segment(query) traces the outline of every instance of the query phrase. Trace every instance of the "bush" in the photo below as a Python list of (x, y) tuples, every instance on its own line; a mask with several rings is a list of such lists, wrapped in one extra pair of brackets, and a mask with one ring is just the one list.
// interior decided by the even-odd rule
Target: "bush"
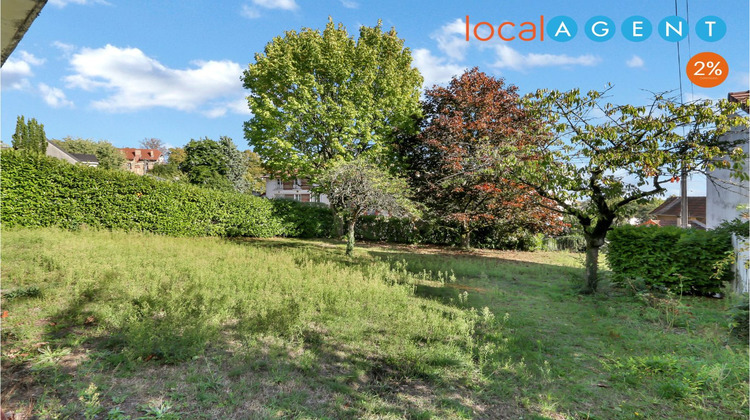
[(631, 278), (641, 280), (649, 287), (658, 287), (681, 293), (708, 294), (721, 292), (723, 282), (731, 280), (731, 271), (726, 269), (730, 262), (727, 257), (732, 248), (728, 235), (721, 231), (704, 231), (693, 229), (682, 229), (675, 227), (646, 227), (625, 226), (614, 229), (608, 236), (609, 241), (607, 259), (613, 274), (613, 282), (622, 284)]
[(743, 294), (738, 302), (729, 309), (729, 315), (732, 334), (745, 341), (747, 341), (750, 334), (750, 301), (747, 293)]
[(323, 238), (332, 236), (332, 232), (334, 224), (333, 213), (331, 209), (324, 204), (318, 203), (305, 203), (287, 199), (276, 199), (271, 200), (274, 210), (274, 214), (279, 217), (283, 226), (283, 232), (282, 236), (305, 238)]
[[(357, 239), (373, 241), (412, 244), (422, 243), (435, 245), (452, 246), (460, 245), (460, 230), (458, 225), (454, 223), (430, 220), (415, 220), (408, 218), (387, 217), (376, 215), (361, 216), (355, 229), (355, 235)], [(475, 230), (471, 236), (471, 245), (477, 248), (500, 249), (533, 250), (547, 249), (543, 235), (531, 233), (522, 228), (496, 224)]]
[(13, 151), (2, 151), (2, 206), (0, 219), (5, 227), (21, 226), (32, 227), (58, 226), (71, 229), (87, 226), (96, 228), (144, 231), (174, 236), (241, 236), (260, 237), (283, 236), (326, 236), (330, 228), (330, 210), (290, 203), (280, 203), (246, 194), (212, 190), (179, 183), (166, 182), (121, 171), (112, 171), (74, 165), (53, 158), (24, 155)]

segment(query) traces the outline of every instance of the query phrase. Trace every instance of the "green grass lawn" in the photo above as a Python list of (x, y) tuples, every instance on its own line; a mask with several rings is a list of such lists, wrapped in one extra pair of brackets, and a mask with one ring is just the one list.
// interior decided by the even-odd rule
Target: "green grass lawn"
[(466, 252), (438, 248), (370, 245), (357, 250), (353, 260), (343, 257), (343, 245), (335, 241), (194, 239), (123, 233), (44, 230), (3, 230), (2, 234), (2, 364), (2, 407), (20, 417), (126, 419), (149, 418), (373, 418), (449, 419), (454, 418), (670, 418), (723, 419), (748, 417), (748, 346), (728, 334), (727, 300), (685, 297), (639, 296), (603, 285), (601, 294), (583, 297), (574, 293), (581, 277), (580, 256), (566, 253)]

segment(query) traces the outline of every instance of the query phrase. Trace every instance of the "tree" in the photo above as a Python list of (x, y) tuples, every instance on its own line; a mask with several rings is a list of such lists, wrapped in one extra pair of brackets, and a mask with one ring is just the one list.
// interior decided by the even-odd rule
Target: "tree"
[(249, 150), (244, 151), (246, 157), (247, 167), (245, 178), (248, 183), (250, 192), (257, 194), (264, 194), (266, 189), (266, 184), (264, 178), (266, 172), (259, 155)]
[(531, 189), (507, 179), (507, 169), (493, 163), (497, 156), (490, 152), (501, 148), (511, 151), (536, 140), (527, 131), (527, 127), (540, 124), (520, 108), (515, 85), (505, 85), (504, 80), (491, 77), (474, 68), (451, 80), (447, 87), (435, 86), (425, 92), (424, 112), (425, 116), (424, 129), (415, 137), (399, 143), (399, 151), (405, 158), (408, 168), (410, 184), (414, 188), (416, 200), (426, 205), (433, 217), (458, 224), (464, 249), (470, 247), (471, 233), (482, 226), (503, 224), (506, 228), (514, 230), (522, 229), (534, 231), (553, 230), (560, 227), (559, 216), (537, 204), (544, 199)]
[(246, 193), (251, 192), (250, 188), (250, 184), (246, 177), (248, 165), (247, 155), (237, 149), (231, 138), (225, 136), (221, 136), (219, 141), (226, 164), (226, 177), (232, 185), (235, 191)]
[(240, 152), (229, 137), (222, 136), (218, 142), (208, 138), (197, 140), (192, 140), (184, 147), (185, 159), (179, 165), (179, 169), (186, 174), (190, 183), (220, 190), (234, 190), (240, 192), (247, 192), (249, 186), (245, 176), (247, 169), (247, 161), (245, 155)]
[(321, 186), (328, 196), (331, 207), (344, 221), (347, 228), (347, 242), (346, 255), (351, 256), (353, 251), (355, 241), (354, 230), (359, 217), (369, 211), (384, 211), (394, 214), (403, 214), (412, 212), (413, 208), (407, 198), (408, 188), (406, 181), (400, 178), (394, 177), (377, 165), (368, 162), (361, 157), (348, 162), (342, 161), (334, 163), (331, 168), (321, 176)]
[(349, 36), (343, 25), (336, 26), (330, 19), (323, 31), (304, 28), (300, 32), (289, 31), (267, 44), (263, 53), (258, 53), (242, 77), (244, 87), (251, 90), (247, 100), (254, 117), (245, 123), (245, 135), (254, 151), (260, 155), (269, 170), (313, 179), (337, 159), (350, 160), (361, 155), (367, 155), (374, 159), (389, 153), (394, 131), (416, 132), (413, 116), (420, 113), (419, 94), (422, 78), (417, 69), (411, 67), (412, 59), (410, 51), (393, 29), (383, 33), (381, 23), (374, 27), (361, 26), (358, 40)]
[(184, 148), (176, 147), (173, 148), (169, 148), (167, 153), (168, 157), (168, 162), (173, 163), (179, 166), (183, 162), (184, 162), (186, 158), (186, 154)]
[(12, 135), (12, 144), (13, 148), (22, 150), (26, 153), (42, 155), (46, 153), (47, 143), (47, 139), (45, 133), (43, 124), (39, 124), (35, 118), (30, 119), (27, 124), (24, 116), (18, 116), (15, 134)]
[(168, 156), (170, 149), (167, 148), (165, 143), (160, 139), (156, 138), (144, 138), (140, 143), (141, 147), (147, 149), (154, 149), (160, 151), (163, 156)]
[(578, 89), (567, 92), (540, 90), (524, 99), (525, 108), (536, 118), (545, 119), (545, 125), (536, 133), (542, 141), (529, 144), (526, 153), (510, 157), (505, 164), (515, 165), (514, 177), (516, 181), (533, 189), (540, 195), (556, 203), (549, 209), (573, 216), (580, 226), (586, 241), (586, 284), (582, 292), (594, 293), (598, 283), (598, 253), (615, 219), (626, 211), (630, 203), (663, 194), (666, 189), (663, 184), (677, 181), (682, 173), (704, 172), (716, 166), (730, 167), (731, 161), (720, 157), (729, 155), (737, 167), (746, 156), (736, 144), (723, 142), (719, 137), (733, 126), (747, 123), (747, 119), (734, 115), (738, 105), (722, 101), (715, 103), (704, 101), (679, 104), (658, 93), (648, 106), (602, 104), (604, 91), (593, 91), (582, 95)]
[(186, 158), (185, 149), (178, 147), (168, 148), (166, 155), (168, 158), (167, 163), (156, 164), (149, 173), (154, 176), (175, 180), (180, 180), (184, 178), (186, 174), (180, 169), (180, 165), (182, 165)]
[(98, 167), (104, 169), (120, 169), (125, 162), (125, 158), (120, 150), (109, 142), (103, 140), (97, 141), (89, 139), (75, 138), (67, 136), (61, 140), (53, 140), (51, 141), (64, 150), (70, 153), (76, 153), (93, 154), (98, 158), (99, 163)]

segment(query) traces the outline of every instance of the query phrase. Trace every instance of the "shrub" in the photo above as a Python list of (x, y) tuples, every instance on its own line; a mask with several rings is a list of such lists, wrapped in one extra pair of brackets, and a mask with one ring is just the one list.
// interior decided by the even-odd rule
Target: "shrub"
[(745, 341), (747, 341), (750, 334), (750, 302), (747, 292), (741, 296), (738, 302), (729, 309), (729, 314), (731, 330), (734, 335)]
[(607, 259), (613, 274), (613, 282), (622, 284), (630, 279), (640, 279), (650, 287), (659, 287), (682, 293), (708, 294), (720, 292), (724, 281), (728, 281), (731, 274), (726, 268), (729, 262), (727, 255), (732, 250), (728, 235), (722, 231), (704, 231), (693, 229), (681, 229), (676, 227), (624, 226), (614, 229), (608, 236), (609, 241)]
[[(443, 221), (427, 220), (415, 220), (408, 218), (388, 217), (377, 215), (361, 216), (355, 230), (355, 238), (363, 240), (411, 244), (416, 243), (450, 246), (460, 245), (460, 229), (457, 224)], [(534, 234), (522, 228), (514, 226), (499, 224), (495, 224), (478, 229), (471, 234), (471, 245), (476, 248), (499, 249), (534, 250), (546, 249), (544, 236), (540, 234)]]
[(179, 183), (166, 182), (121, 171), (111, 171), (68, 164), (60, 160), (43, 156), (31, 156), (11, 151), (2, 151), (2, 206), (0, 219), (5, 227), (21, 226), (32, 227), (59, 226), (70, 229), (86, 226), (97, 228), (144, 231), (174, 236), (246, 236), (257, 237), (284, 236), (327, 236), (331, 219), (329, 210), (300, 204), (280, 203), (246, 194), (212, 190)]

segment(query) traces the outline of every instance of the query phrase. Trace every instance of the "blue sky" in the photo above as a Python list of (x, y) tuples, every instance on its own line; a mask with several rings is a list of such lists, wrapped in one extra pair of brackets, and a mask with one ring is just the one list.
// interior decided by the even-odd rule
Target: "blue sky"
[[(747, 90), (749, 83), (748, 0), (698, 1), (677, 0), (678, 12), (693, 25), (702, 17), (714, 14), (726, 22), (727, 34), (720, 41), (708, 43), (698, 38), (692, 26), (688, 38), (680, 42), (682, 69), (677, 66), (677, 44), (663, 40), (655, 32), (646, 42), (630, 42), (622, 36), (620, 25), (628, 16), (643, 15), (656, 28), (660, 20), (675, 13), (674, 1), (635, 0), (626, 2), (582, 1), (469, 1), (260, 0), (214, 1), (191, 0), (50, 0), (2, 69), (2, 140), (9, 144), (17, 114), (35, 118), (44, 124), (48, 138), (77, 137), (108, 140), (119, 147), (136, 147), (141, 139), (156, 137), (175, 147), (186, 144), (191, 138), (229, 136), (243, 149), (248, 147), (243, 135), (243, 123), (250, 117), (239, 75), (272, 38), (303, 27), (322, 28), (330, 16), (356, 36), (359, 25), (373, 26), (381, 18), (386, 28), (394, 26), (412, 52), (415, 66), (421, 70), (427, 85), (447, 82), (451, 76), (473, 66), (518, 86), (522, 94), (542, 88), (591, 90), (612, 83), (611, 102), (643, 104), (652, 92), (678, 89), (680, 73), (686, 98), (724, 98), (729, 91)], [(538, 22), (541, 14), (548, 20), (561, 14), (575, 19), (580, 33), (571, 42), (539, 41), (464, 41), (465, 16), (470, 15), (470, 22)], [(716, 52), (725, 58), (730, 69), (726, 82), (708, 90), (689, 84), (684, 67), (691, 56), (704, 51)], [(587, 19), (599, 15), (607, 16), (617, 24), (615, 36), (607, 42), (593, 42), (582, 33)]]

